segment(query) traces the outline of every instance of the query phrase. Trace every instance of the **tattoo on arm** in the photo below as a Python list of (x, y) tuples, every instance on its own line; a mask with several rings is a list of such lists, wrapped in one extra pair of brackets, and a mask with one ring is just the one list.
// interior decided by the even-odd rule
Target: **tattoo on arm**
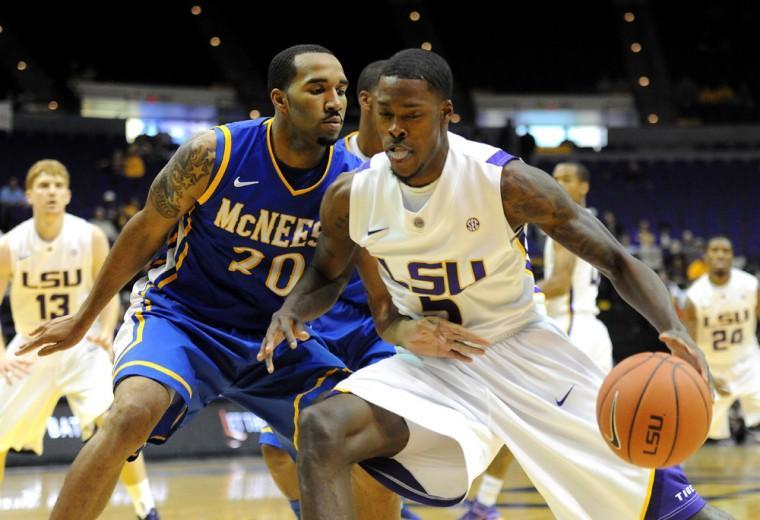
[(206, 185), (211, 174), (215, 163), (215, 146), (210, 146), (209, 139), (196, 138), (182, 146), (159, 173), (152, 183), (150, 190), (150, 199), (153, 205), (162, 216), (168, 219), (178, 217), (182, 210), (182, 199), (186, 194), (188, 190), (202, 183)]
[(534, 223), (572, 253), (595, 265), (607, 276), (614, 267), (620, 246), (611, 234), (590, 214), (582, 210), (550, 176), (541, 170), (513, 160), (504, 167), (501, 184), (502, 200), (506, 217), (514, 230), (527, 223)]

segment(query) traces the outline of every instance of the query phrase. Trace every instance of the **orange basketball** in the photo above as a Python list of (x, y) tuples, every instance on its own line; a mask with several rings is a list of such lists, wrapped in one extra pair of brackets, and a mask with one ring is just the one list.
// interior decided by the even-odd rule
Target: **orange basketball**
[(664, 353), (645, 352), (628, 358), (616, 366), (606, 377), (599, 391), (596, 408), (597, 421), (601, 434), (614, 453), (626, 461), (641, 467), (654, 468), (670, 466), (680, 463), (694, 453), (703, 443), (706, 438), (712, 418), (712, 398), (708, 386), (698, 372), (682, 359)]

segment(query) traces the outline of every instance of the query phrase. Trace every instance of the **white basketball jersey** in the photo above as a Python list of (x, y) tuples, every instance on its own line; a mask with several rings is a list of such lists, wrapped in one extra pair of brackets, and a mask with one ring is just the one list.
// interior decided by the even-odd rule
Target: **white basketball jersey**
[(711, 283), (707, 274), (699, 278), (687, 291), (687, 296), (695, 306), (697, 319), (696, 336), (697, 345), (704, 351), (709, 364), (723, 365), (732, 364), (750, 354), (750, 351), (759, 348), (756, 335), (757, 319), (756, 314), (758, 283), (757, 278), (741, 270), (732, 269), (728, 283), (722, 286), (717, 286)]
[(500, 188), (502, 165), (508, 155), (496, 148), (449, 134), (449, 149), (444, 169), (429, 199), (417, 213), (404, 208), (400, 182), (391, 170), (389, 161), (385, 154), (374, 155), (368, 168), (356, 173), (353, 177), (350, 200), (350, 235), (355, 242), (369, 251), (381, 264), (380, 272), (396, 306), (402, 314), (417, 318), (427, 315), (440, 315), (463, 325), (489, 340), (495, 341), (509, 336), (528, 323), (539, 319), (533, 300), (534, 280), (532, 272), (526, 268), (527, 254), (504, 216)]
[(2, 239), (10, 245), (11, 273), (10, 297), (12, 316), (17, 333), (27, 336), (42, 323), (51, 319), (76, 312), (93, 286), (92, 247), (93, 225), (80, 218), (66, 213), (61, 233), (52, 242), (43, 241), (36, 232), (33, 219), (25, 221), (14, 228)]
[[(574, 268), (572, 273), (570, 290), (567, 295), (546, 300), (547, 311), (550, 317), (564, 316), (575, 313), (584, 313), (596, 315), (600, 312), (596, 303), (600, 278), (598, 270), (588, 263), (580, 258), (576, 257)], [(548, 236), (544, 248), (544, 270), (545, 278), (549, 278), (554, 270), (554, 241)]]

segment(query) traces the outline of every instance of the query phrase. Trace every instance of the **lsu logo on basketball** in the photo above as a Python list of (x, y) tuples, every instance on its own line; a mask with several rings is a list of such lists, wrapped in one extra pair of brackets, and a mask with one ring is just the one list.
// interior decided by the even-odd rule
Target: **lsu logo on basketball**
[(658, 449), (662, 430), (664, 423), (663, 417), (658, 415), (650, 415), (645, 441), (648, 446), (649, 444), (649, 449), (642, 452), (646, 454), (655, 455)]

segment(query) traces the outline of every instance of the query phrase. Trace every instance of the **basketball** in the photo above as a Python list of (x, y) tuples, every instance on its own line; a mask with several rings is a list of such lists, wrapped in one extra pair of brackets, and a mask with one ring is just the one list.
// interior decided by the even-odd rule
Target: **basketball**
[(637, 466), (652, 468), (671, 466), (681, 462), (697, 451), (707, 437), (712, 417), (712, 398), (708, 386), (698, 372), (684, 360), (662, 352), (646, 352), (629, 357), (614, 368), (605, 379), (598, 394), (596, 408), (599, 430), (608, 445), (616, 455)]

